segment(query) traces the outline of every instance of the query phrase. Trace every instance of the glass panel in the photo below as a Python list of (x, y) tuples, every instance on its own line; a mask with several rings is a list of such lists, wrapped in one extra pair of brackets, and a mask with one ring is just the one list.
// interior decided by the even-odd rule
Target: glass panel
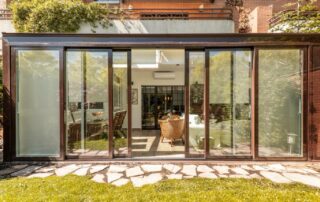
[(210, 72), (209, 87), (210, 91), (209, 100), (209, 137), (210, 155), (219, 156), (247, 156), (251, 155), (251, 116), (250, 118), (251, 110), (251, 61), (252, 59), (250, 50), (217, 50), (215, 51), (210, 51), (209, 59), (210, 65)]
[(320, 84), (320, 46), (318, 46), (313, 48), (313, 68), (310, 77), (312, 84), (310, 91), (311, 96), (312, 94), (311, 107), (311, 111), (312, 117), (311, 115), (312, 121), (311, 125), (312, 131), (312, 141), (315, 145), (315, 156), (316, 158), (320, 158), (320, 92), (319, 88)]
[(302, 156), (302, 120), (301, 122), (302, 114), (301, 102), (302, 96), (302, 79), (301, 74), (303, 66), (303, 52), (298, 49), (290, 49), (272, 50), (259, 50), (259, 74), (258, 89), (259, 93), (258, 106), (258, 128), (259, 156), (272, 157), (285, 157)]
[(205, 64), (205, 52), (190, 52), (189, 55), (189, 115), (189, 154), (204, 154), (205, 138), (204, 110), (204, 98)]
[(185, 130), (184, 111), (184, 85), (185, 67), (184, 62), (185, 49), (132, 49), (132, 106), (132, 158), (139, 158), (161, 159), (172, 158), (185, 158), (184, 134)]
[(16, 129), (16, 157), (55, 157), (59, 156), (60, 150), (60, 135), (59, 90), (59, 50), (17, 50), (17, 56), (16, 77), (17, 83), (16, 90), (16, 120), (17, 124)]
[(109, 123), (108, 112), (108, 52), (103, 50), (99, 51), (95, 50), (85, 51), (67, 51), (67, 84), (66, 88), (67, 102), (66, 117), (67, 125), (67, 154), (70, 156), (108, 156), (108, 127)]
[(142, 128), (145, 129), (156, 128), (156, 120), (155, 115), (157, 114), (156, 111), (157, 100), (156, 97), (156, 87), (154, 86), (141, 86), (142, 90), (142, 98), (141, 102), (143, 102), (142, 107)]
[(128, 118), (127, 89), (127, 70), (128, 66), (127, 61), (127, 52), (113, 52), (113, 108), (114, 118), (113, 116), (114, 122), (114, 139), (113, 137), (114, 145), (114, 156), (126, 156), (128, 153), (128, 138), (127, 134), (128, 130)]

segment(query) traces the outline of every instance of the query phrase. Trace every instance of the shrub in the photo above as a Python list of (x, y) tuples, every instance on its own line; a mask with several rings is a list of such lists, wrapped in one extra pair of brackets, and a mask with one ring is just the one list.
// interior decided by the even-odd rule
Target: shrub
[(89, 23), (93, 29), (92, 32), (99, 24), (106, 29), (110, 24), (108, 17), (110, 13), (110, 9), (105, 5), (93, 3), (86, 4), (79, 0), (14, 0), (10, 5), (13, 15), (13, 22), (15, 29), (19, 32), (76, 32), (82, 23)]

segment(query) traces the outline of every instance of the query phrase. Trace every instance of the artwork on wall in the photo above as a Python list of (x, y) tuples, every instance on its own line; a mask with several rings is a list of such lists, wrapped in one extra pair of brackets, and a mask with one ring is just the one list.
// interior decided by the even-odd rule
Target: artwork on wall
[(131, 101), (133, 105), (137, 105), (138, 103), (138, 89), (132, 89), (132, 93), (131, 96), (132, 94)]

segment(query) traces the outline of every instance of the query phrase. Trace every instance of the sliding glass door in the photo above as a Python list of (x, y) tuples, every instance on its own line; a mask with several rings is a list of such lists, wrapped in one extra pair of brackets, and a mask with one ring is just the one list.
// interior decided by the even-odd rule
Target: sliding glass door
[(109, 138), (110, 132), (109, 128), (110, 119), (109, 106), (110, 98), (108, 88), (109, 82), (109, 68), (110, 50), (68, 50), (66, 56), (66, 138), (67, 156), (76, 157), (97, 156), (102, 157), (106, 157), (110, 155), (109, 150)]
[(16, 127), (16, 157), (60, 157), (60, 99), (59, 95), (60, 67), (60, 50), (29, 49), (20, 49), (15, 51), (16, 57), (16, 76), (14, 79), (16, 82)]
[(221, 156), (251, 156), (251, 73), (252, 55), (250, 49), (216, 49), (214, 50), (210, 50), (208, 54), (209, 69), (207, 73), (209, 74), (208, 87), (209, 96), (208, 97), (209, 105), (207, 110), (208, 114), (209, 140), (209, 155), (214, 157)]
[(187, 146), (186, 150), (189, 157), (204, 157), (206, 144), (205, 131), (205, 101), (204, 103), (205, 93), (205, 51), (187, 51), (188, 73), (186, 81), (188, 86), (188, 97), (187, 101), (189, 106), (188, 107), (189, 116), (188, 117), (188, 130), (186, 131), (188, 134)]
[(303, 113), (302, 106), (302, 86), (304, 53), (303, 49), (298, 49), (294, 48), (290, 49), (275, 49), (271, 48), (265, 49), (260, 48), (258, 54), (259, 58), (258, 67), (259, 80), (258, 85), (258, 126), (258, 151), (259, 157), (303, 157), (303, 136), (302, 117)]
[(113, 145), (113, 153), (115, 157), (126, 157), (130, 154), (128, 144), (129, 146), (129, 141), (131, 137), (130, 132), (128, 129), (130, 125), (129, 119), (128, 119), (131, 107), (128, 104), (128, 97), (130, 85), (131, 85), (130, 80), (130, 51), (114, 51), (112, 54), (113, 78), (113, 139), (112, 137)]

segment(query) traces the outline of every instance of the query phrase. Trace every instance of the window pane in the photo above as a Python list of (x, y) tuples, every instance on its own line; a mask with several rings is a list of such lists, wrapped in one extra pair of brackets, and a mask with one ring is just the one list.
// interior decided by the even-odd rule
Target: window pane
[(301, 122), (302, 114), (301, 102), (302, 96), (302, 79), (301, 74), (303, 66), (302, 60), (303, 56), (302, 51), (298, 49), (290, 49), (272, 50), (259, 50), (259, 67), (258, 71), (259, 75), (258, 88), (259, 95), (258, 102), (258, 126), (259, 156), (274, 157), (283, 157), (302, 156), (302, 120)]
[(127, 92), (127, 66), (128, 68), (127, 59), (127, 52), (113, 52), (113, 104), (114, 124), (114, 132), (113, 130), (114, 136), (113, 140), (114, 142), (114, 156), (126, 156), (128, 153), (128, 138), (127, 134), (128, 130), (127, 131), (128, 123), (128, 115)]
[(209, 61), (210, 63), (210, 72), (209, 87), (210, 91), (209, 100), (209, 127), (210, 137), (209, 141), (210, 149), (210, 155), (217, 156), (246, 156), (251, 155), (251, 116), (250, 118), (251, 110), (251, 50), (218, 50), (216, 51), (210, 51)]
[(17, 55), (16, 78), (17, 82), (16, 101), (16, 117), (17, 125), (16, 132), (17, 136), (16, 141), (16, 153), (17, 157), (32, 157), (43, 156), (54, 157), (59, 156), (60, 141), (59, 104), (59, 50), (18, 50)]
[(204, 154), (205, 138), (204, 109), (204, 91), (205, 69), (205, 52), (189, 52), (189, 91), (190, 93), (189, 104), (189, 152), (192, 156), (192, 154)]
[(108, 128), (109, 124), (108, 103), (108, 51), (100, 50), (81, 51), (67, 51), (67, 80), (66, 91), (67, 107), (66, 111), (67, 131), (67, 155), (72, 156), (98, 156), (103, 157), (109, 155), (108, 150)]

